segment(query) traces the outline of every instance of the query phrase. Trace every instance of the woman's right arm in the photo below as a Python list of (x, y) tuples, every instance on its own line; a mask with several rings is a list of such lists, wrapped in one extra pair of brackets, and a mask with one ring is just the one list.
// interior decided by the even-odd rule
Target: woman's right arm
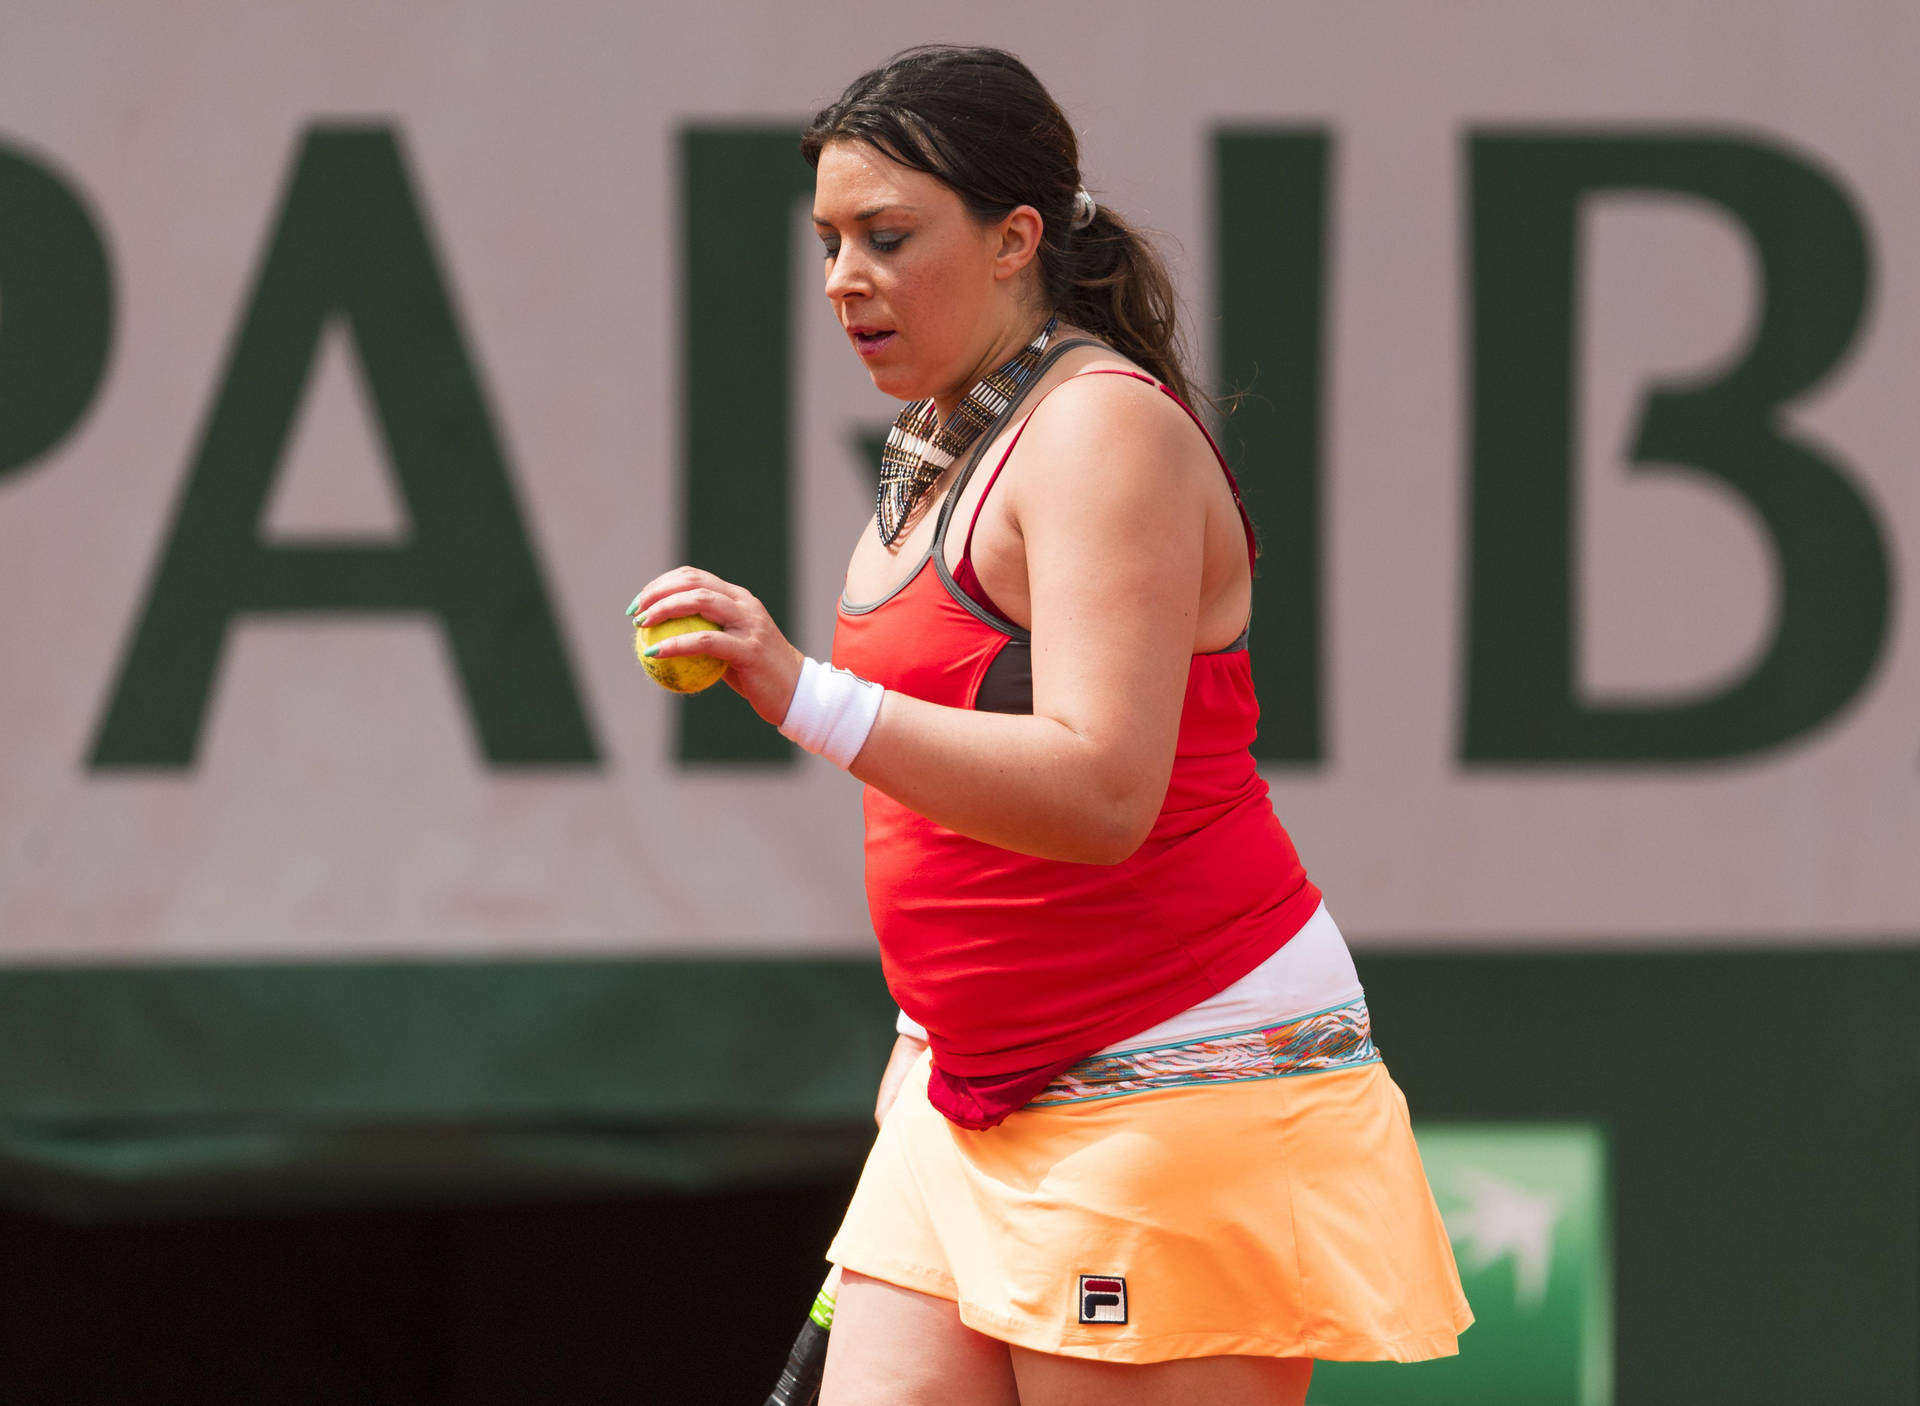
[[(856, 755), (842, 762), (854, 776), (938, 825), (1015, 852), (1080, 863), (1114, 864), (1132, 854), (1150, 831), (1166, 796), (1195, 641), (1206, 561), (1208, 504), (1222, 478), (1211, 452), (1185, 415), (1158, 391), (1125, 377), (1096, 376), (1058, 390), (1028, 422), (1022, 450), (1047, 466), (1002, 490), (1026, 557), (1033, 642), (1033, 712), (1015, 715), (944, 706), (889, 689)], [(721, 628), (676, 636), (650, 647), (661, 659), (708, 652), (730, 663), (723, 679), (776, 726), (786, 717), (805, 663), (748, 591), (685, 566), (649, 582), (630, 608), (644, 620), (700, 613)]]

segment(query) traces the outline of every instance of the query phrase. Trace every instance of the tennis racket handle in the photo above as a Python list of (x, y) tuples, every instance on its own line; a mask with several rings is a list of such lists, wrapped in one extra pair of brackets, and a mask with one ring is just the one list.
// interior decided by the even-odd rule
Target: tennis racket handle
[(838, 1278), (837, 1269), (822, 1287), (792, 1347), (775, 1388), (765, 1406), (814, 1406), (818, 1399), (833, 1317)]
[(814, 1406), (818, 1399), (829, 1336), (828, 1331), (809, 1320), (803, 1326), (794, 1343), (774, 1391), (767, 1400), (766, 1406)]

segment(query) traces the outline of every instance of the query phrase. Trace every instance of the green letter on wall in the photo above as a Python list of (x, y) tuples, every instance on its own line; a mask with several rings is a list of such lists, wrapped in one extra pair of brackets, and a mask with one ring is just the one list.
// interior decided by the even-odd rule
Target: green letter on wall
[(1250, 129), (1221, 131), (1214, 140), (1216, 250), (1220, 381), (1228, 393), (1245, 392), (1222, 427), (1250, 514), (1261, 532), (1262, 554), (1255, 582), (1251, 657), (1262, 714), (1255, 754), (1264, 761), (1310, 763), (1323, 758), (1321, 666), (1320, 505), (1323, 322), (1329, 138), (1324, 131)]
[[(193, 763), (228, 626), (246, 613), (426, 612), (445, 628), (484, 754), (492, 764), (596, 763), (596, 749), (481, 391), (394, 134), (388, 128), (321, 127), (305, 139), (131, 646), (125, 656), (90, 759), (94, 767), (186, 767)], [(350, 328), (413, 529), (405, 544), (269, 543), (261, 538), (261, 518), (329, 317)]]
[(105, 370), (111, 338), (113, 303), (107, 254), (97, 228), (73, 190), (45, 165), (0, 142), (0, 479), (45, 453), (75, 426), (92, 400)]
[[(1737, 756), (1785, 742), (1831, 716), (1859, 691), (1880, 655), (1888, 622), (1889, 567), (1880, 529), (1843, 468), (1791, 430), (1783, 408), (1832, 369), (1849, 346), (1864, 310), (1870, 265), (1863, 227), (1844, 193), (1806, 161), (1749, 139), (1667, 135), (1515, 135), (1470, 139), (1473, 400), (1471, 562), (1463, 755), (1470, 762), (1523, 763), (1696, 761)], [(1745, 677), (1711, 697), (1672, 705), (1587, 706), (1575, 696), (1573, 463), (1579, 268), (1578, 217), (1584, 199), (1611, 191), (1673, 192), (1712, 201), (1743, 224), (1758, 254), (1762, 303), (1751, 342), (1735, 365), (1711, 378), (1650, 386), (1630, 454), (1638, 472), (1691, 472), (1710, 476), (1747, 498), (1770, 533), (1779, 570), (1781, 609), (1767, 653)]]
[[(812, 190), (812, 174), (798, 152), (798, 123), (790, 127), (705, 127), (685, 130), (681, 142), (681, 293), (684, 545), (688, 562), (752, 590), (782, 626), (787, 623), (792, 587), (790, 364), (795, 342), (791, 329), (793, 202)], [(731, 691), (713, 689), (698, 707), (679, 709), (678, 757), (681, 761), (792, 764), (796, 751)]]

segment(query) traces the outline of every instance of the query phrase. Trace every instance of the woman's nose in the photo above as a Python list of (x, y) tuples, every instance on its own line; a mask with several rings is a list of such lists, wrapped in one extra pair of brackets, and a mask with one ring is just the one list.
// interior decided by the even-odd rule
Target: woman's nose
[(826, 273), (825, 291), (830, 300), (839, 301), (845, 298), (861, 296), (868, 290), (867, 274), (857, 255), (843, 248), (830, 265)]

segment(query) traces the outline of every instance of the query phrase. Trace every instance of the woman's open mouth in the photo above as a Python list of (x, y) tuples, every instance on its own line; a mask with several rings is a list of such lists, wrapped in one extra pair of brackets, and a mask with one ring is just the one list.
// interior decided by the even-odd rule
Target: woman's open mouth
[(849, 327), (848, 332), (857, 350), (862, 357), (876, 354), (890, 344), (896, 335), (893, 330), (856, 327)]

